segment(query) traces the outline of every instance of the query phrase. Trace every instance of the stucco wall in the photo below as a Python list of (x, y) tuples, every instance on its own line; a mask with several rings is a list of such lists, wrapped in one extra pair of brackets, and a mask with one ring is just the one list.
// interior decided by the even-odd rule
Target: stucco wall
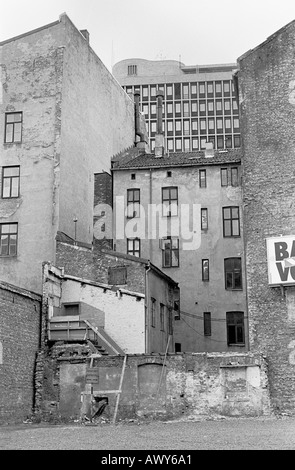
[[(220, 168), (239, 167), (239, 164), (228, 164), (203, 167), (151, 169), (151, 172), (147, 170), (114, 171), (114, 220), (123, 220), (125, 224), (130, 222), (121, 216), (122, 208), (116, 216), (116, 196), (124, 197), (126, 206), (127, 189), (140, 188), (140, 201), (145, 210), (145, 227), (147, 227), (147, 206), (150, 202), (161, 205), (161, 188), (167, 186), (178, 186), (178, 204), (197, 204), (198, 209), (195, 218), (191, 217), (195, 224), (197, 248), (186, 250), (180, 240), (179, 268), (162, 268), (162, 252), (159, 246), (159, 238), (157, 234), (153, 240), (149, 240), (147, 228), (141, 242), (141, 256), (147, 258), (180, 284), (181, 296), (182, 319), (177, 323), (175, 333), (175, 341), (181, 343), (183, 351), (225, 351), (229, 350), (226, 337), (226, 311), (244, 311), (245, 323), (245, 334), (246, 342), (242, 350), (248, 350), (247, 337), (247, 321), (245, 271), (243, 243), (243, 223), (241, 207), (241, 186), (235, 187), (221, 187)], [(241, 257), (242, 268), (243, 290), (229, 291), (225, 289), (224, 268), (224, 259), (230, 257)], [(241, 237), (223, 238), (222, 206), (240, 206), (240, 219)], [(204, 337), (203, 312), (211, 312), (212, 324), (212, 335)], [(208, 230), (200, 232), (200, 207), (208, 209)], [(209, 282), (202, 281), (202, 259), (209, 259)], [(199, 169), (206, 169), (207, 188), (199, 188)], [(126, 239), (115, 239), (117, 251), (126, 252)], [(230, 350), (241, 351), (241, 347), (230, 346)], [(136, 180), (131, 180), (130, 173), (136, 173)], [(167, 178), (167, 169), (172, 172), (172, 176)]]
[(118, 345), (127, 353), (145, 353), (145, 319), (144, 298), (125, 294), (120, 295), (112, 290), (67, 279), (63, 281), (61, 302), (82, 302), (103, 311), (105, 315), (105, 330)]

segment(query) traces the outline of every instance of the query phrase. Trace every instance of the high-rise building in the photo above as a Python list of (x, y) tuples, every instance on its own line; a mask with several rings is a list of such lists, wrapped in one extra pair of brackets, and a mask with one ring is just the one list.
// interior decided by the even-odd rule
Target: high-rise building
[(155, 146), (157, 104), (156, 103), (156, 94), (157, 88), (164, 92), (163, 109), (163, 131), (165, 139), (165, 150), (171, 152), (204, 150), (208, 142), (212, 143), (214, 149), (228, 149), (240, 147), (240, 129), (238, 104), (233, 75), (238, 65), (233, 64), (186, 66), (182, 63), (174, 60), (151, 61), (142, 59), (126, 59), (115, 64), (112, 71), (115, 77), (129, 95), (139, 91), (141, 111), (145, 115), (151, 150), (153, 151)]

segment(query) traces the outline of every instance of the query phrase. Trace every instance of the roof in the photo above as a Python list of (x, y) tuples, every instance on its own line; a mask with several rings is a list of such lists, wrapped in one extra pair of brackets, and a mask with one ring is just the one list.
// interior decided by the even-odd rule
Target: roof
[(10, 291), (19, 295), (20, 295), (31, 298), (32, 299), (40, 302), (42, 300), (42, 296), (39, 294), (17, 286), (11, 284), (3, 281), (0, 281), (0, 288)]
[(204, 151), (171, 153), (167, 154), (162, 157), (157, 157), (153, 154), (144, 154), (144, 153), (134, 157), (130, 152), (124, 156), (119, 160), (112, 162), (112, 171), (130, 169), (172, 167), (201, 166), (217, 165), (229, 163), (240, 163), (242, 153), (240, 149), (227, 149), (229, 150), (218, 151), (214, 151), (214, 156), (210, 157), (206, 157)]

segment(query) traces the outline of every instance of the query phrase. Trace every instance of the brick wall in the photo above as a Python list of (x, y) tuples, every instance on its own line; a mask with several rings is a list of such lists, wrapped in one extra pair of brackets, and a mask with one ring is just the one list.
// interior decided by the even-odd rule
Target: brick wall
[(132, 257), (121, 257), (114, 252), (106, 252), (95, 248), (89, 249), (67, 243), (57, 242), (56, 266), (60, 267), (64, 267), (65, 274), (83, 278), (97, 282), (108, 284), (108, 271), (110, 267), (121, 266), (126, 266), (127, 270), (127, 283), (124, 288), (137, 292), (144, 293), (145, 285), (145, 273), (144, 264), (132, 259)]
[[(200, 416), (205, 417), (222, 416), (266, 416), (271, 414), (266, 363), (261, 355), (248, 353), (193, 353), (189, 354), (168, 354), (165, 360), (164, 355), (128, 355), (123, 380), (118, 410), (117, 419), (146, 418), (166, 419), (184, 416), (194, 418)], [(92, 370), (89, 366), (89, 360), (81, 355), (67, 356), (61, 351), (51, 355), (56, 356), (56, 367), (59, 372), (54, 374), (58, 390), (55, 396), (61, 419), (68, 420), (80, 418), (85, 414), (90, 417), (91, 411), (91, 397), (90, 392), (92, 387), (94, 396), (104, 396), (108, 398), (108, 406), (102, 416), (113, 419), (117, 395), (106, 391), (118, 389), (124, 360), (123, 356), (104, 356), (94, 360)], [(45, 403), (49, 402), (51, 388), (47, 386), (44, 396)]]
[(34, 375), (36, 355), (39, 347), (40, 337), (41, 297), (37, 295), (2, 282), (0, 282), (0, 342), (2, 346), (2, 361), (0, 358), (0, 424), (19, 422), (31, 414), (34, 401)]
[(269, 287), (268, 280), (266, 243), (265, 238), (283, 235), (294, 235), (295, 218), (294, 207), (294, 184), (295, 134), (294, 130), (295, 110), (294, 92), (295, 88), (295, 58), (294, 54), (295, 26), (294, 20), (262, 44), (239, 59), (240, 70), (238, 75), (240, 99), (241, 127), (243, 138), (243, 178), (244, 228), (248, 297), (250, 350), (263, 352), (267, 357), (269, 368), (270, 391), (273, 405), (277, 412), (295, 414), (295, 363), (294, 359), (295, 319), (294, 287), (288, 287), (282, 293), (280, 288)]

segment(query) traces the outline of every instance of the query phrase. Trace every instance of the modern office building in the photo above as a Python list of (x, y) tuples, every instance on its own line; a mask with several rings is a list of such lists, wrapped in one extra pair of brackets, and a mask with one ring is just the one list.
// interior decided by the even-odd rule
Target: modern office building
[(165, 151), (172, 152), (205, 150), (205, 143), (212, 142), (214, 149), (228, 149), (240, 147), (240, 135), (239, 112), (236, 92), (234, 84), (233, 74), (237, 68), (237, 64), (186, 66), (182, 63), (174, 60), (151, 61), (142, 59), (126, 59), (115, 64), (112, 71), (115, 77), (128, 94), (139, 92), (141, 111), (145, 115), (151, 150), (153, 151), (155, 146), (156, 124), (156, 92), (157, 88), (164, 92), (163, 109), (163, 130), (165, 138)]

